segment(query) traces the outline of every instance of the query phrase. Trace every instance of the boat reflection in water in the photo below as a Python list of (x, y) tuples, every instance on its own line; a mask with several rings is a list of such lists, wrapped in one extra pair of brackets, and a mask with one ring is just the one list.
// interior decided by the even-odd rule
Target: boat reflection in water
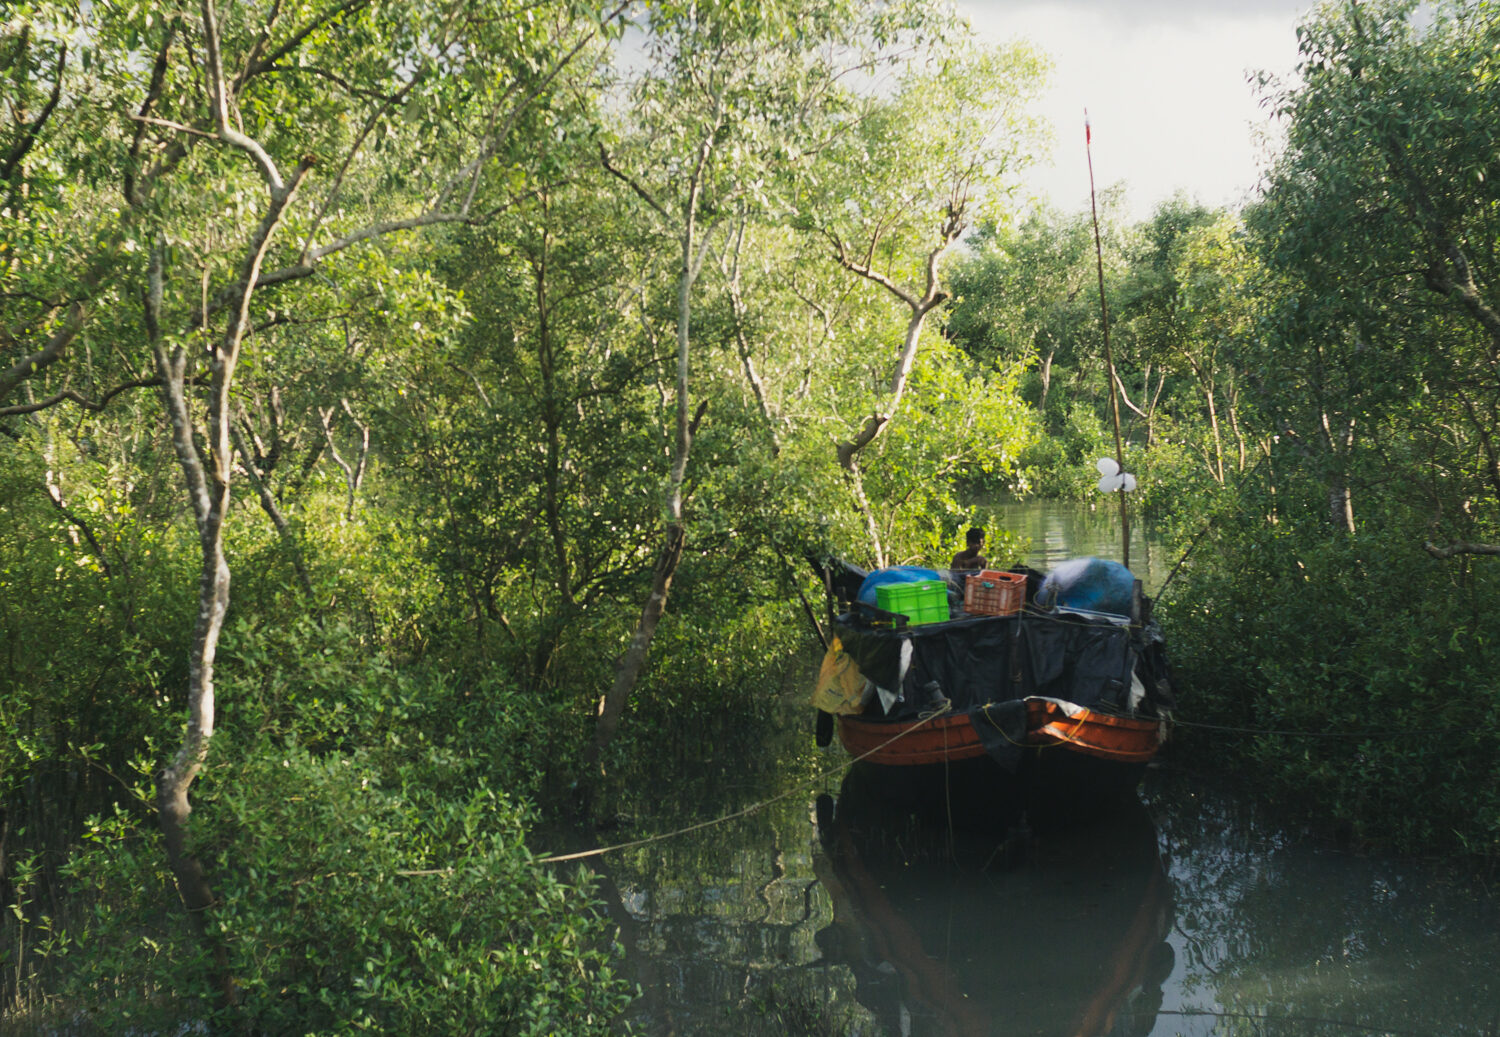
[(963, 794), (995, 776), (984, 773), (987, 759), (931, 769), (932, 790), (914, 789), (909, 773), (893, 779), (891, 769), (857, 765), (848, 772), (837, 797), (821, 796), (817, 810), (821, 851), (814, 866), (833, 901), (834, 921), (816, 934), (825, 959), (848, 966), (855, 976), (857, 999), (893, 1033), (917, 1035), (1058, 1035), (1062, 1037), (1142, 1037), (1152, 1030), (1162, 999), (1161, 986), (1173, 966), (1173, 953), (1166, 939), (1172, 924), (1172, 901), (1155, 828), (1144, 806), (1132, 797), (1092, 824), (1060, 826), (1059, 831), (1014, 831), (1012, 820), (970, 811)]

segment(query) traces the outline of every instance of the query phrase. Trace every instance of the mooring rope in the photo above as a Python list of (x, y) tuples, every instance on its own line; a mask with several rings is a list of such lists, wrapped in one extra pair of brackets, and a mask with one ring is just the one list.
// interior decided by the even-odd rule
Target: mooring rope
[[(567, 854), (556, 854), (533, 858), (534, 864), (550, 864), (590, 858), (612, 852), (637, 848), (706, 829), (757, 813), (766, 807), (807, 790), (848, 769), (919, 729), (933, 720), (952, 711), (951, 704), (920, 716), (916, 723), (862, 754), (821, 772), (776, 795), (721, 816), (648, 837)], [(1192, 722), (1173, 717), (1170, 722), (1173, 726), (1228, 733), (1291, 737), (1340, 738), (1404, 737), (1433, 734), (1449, 734), (1472, 731), (1474, 727), (1458, 727), (1353, 731), (1303, 731), (1229, 726)], [(420, 877), (452, 873), (450, 868), (401, 870), (395, 874), (406, 877)], [(1003, 729), (999, 732), (1009, 741), (1015, 743)]]
[[(535, 864), (548, 864), (583, 859), (621, 850), (636, 848), (708, 828), (755, 813), (770, 805), (805, 791), (886, 748), (900, 739), (916, 731), (934, 719), (951, 712), (951, 704), (920, 716), (918, 722), (864, 753), (837, 766), (821, 772), (783, 792), (725, 815), (652, 836), (575, 853), (550, 855), (532, 859)], [(405, 872), (401, 874), (426, 874), (413, 872)]]
[(1427, 735), (1450, 735), (1480, 730), (1483, 725), (1452, 726), (1435, 728), (1380, 729), (1316, 731), (1246, 727), (1210, 724), (1183, 720), (1173, 716), (1170, 721), (1172, 726), (1228, 733), (1293, 737), (1324, 738), (1400, 738)]

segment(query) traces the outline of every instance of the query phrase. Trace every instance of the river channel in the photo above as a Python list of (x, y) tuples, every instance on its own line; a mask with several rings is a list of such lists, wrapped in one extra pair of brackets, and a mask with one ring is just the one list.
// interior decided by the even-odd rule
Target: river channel
[[(782, 679), (787, 728), (769, 745), (745, 746), (728, 739), (628, 803), (621, 841), (751, 810), (722, 822), (593, 860), (642, 997), (632, 1017), (634, 1031), (651, 1035), (817, 1034), (1192, 1037), (1259, 1035), (1500, 1036), (1500, 906), (1481, 882), (1432, 862), (1341, 852), (1270, 817), (1250, 790), (1184, 770), (1168, 752), (1148, 773), (1136, 801), (1099, 823), (1017, 833), (989, 831), (976, 811), (963, 808), (916, 820), (890, 810), (881, 776), (852, 766), (840, 746), (814, 747), (804, 682), (817, 660)], [(1048, 514), (1006, 517), (1033, 540), (1032, 563), (1042, 569), (1072, 552), (1118, 556), (1100, 536), (1090, 540), (1091, 514)], [(1131, 560), (1150, 586), (1171, 567), (1142, 544)]]

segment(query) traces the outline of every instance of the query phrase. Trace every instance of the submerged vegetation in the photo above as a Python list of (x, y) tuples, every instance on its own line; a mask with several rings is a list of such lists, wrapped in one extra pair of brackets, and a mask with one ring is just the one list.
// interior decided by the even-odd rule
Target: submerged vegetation
[[(0, 1008), (7, 1029), (164, 1032), (198, 1024), (262, 1031), (610, 1032), (632, 996), (590, 874), (536, 863), (528, 838), (564, 810), (607, 819), (626, 789), (702, 763), (706, 735), (771, 727), (784, 662), (808, 653), (819, 602), (803, 553), (830, 548), (870, 566), (942, 559), (995, 493), (1072, 497), (1093, 492), (1093, 459), (1113, 451), (1091, 230), (1085, 215), (1022, 207), (1015, 179), (1045, 144), (1028, 106), (1046, 80), (1047, 59), (1022, 44), (987, 50), (936, 4), (387, 4), (380, 1), (230, 7), (21, 2), (6, 13), (0, 57)], [(1134, 226), (1104, 197), (1105, 283), (1134, 499), (1188, 558), (1159, 607), (1185, 690), (1180, 750), (1244, 771), (1311, 822), (1365, 843), (1500, 861), (1500, 650), (1488, 619), (1500, 608), (1500, 126), (1500, 21), (1486, 3), (1325, 5), (1304, 23), (1299, 81), (1258, 84), (1288, 132), (1260, 198), (1238, 213), (1174, 199)], [(765, 994), (781, 1022), (819, 1011)], [(1020, 546), (992, 527), (993, 559)]]

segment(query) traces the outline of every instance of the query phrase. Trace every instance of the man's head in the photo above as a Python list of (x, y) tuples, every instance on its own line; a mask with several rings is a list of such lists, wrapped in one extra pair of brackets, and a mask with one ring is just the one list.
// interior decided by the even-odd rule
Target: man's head
[(983, 545), (985, 534), (984, 529), (977, 527), (972, 527), (967, 530), (966, 537), (966, 544), (969, 549), (973, 550), (977, 549)]

